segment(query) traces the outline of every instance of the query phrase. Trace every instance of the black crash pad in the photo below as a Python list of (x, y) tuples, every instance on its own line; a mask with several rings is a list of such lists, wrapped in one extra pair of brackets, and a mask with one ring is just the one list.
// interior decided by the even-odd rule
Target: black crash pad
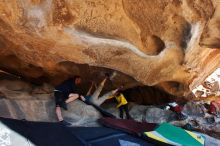
[(134, 136), (128, 134), (121, 131), (103, 127), (66, 127), (59, 123), (39, 122), (35, 122), (16, 120), (12, 119), (0, 118), (0, 145), (11, 146), (153, 146), (153, 145), (144, 140)]

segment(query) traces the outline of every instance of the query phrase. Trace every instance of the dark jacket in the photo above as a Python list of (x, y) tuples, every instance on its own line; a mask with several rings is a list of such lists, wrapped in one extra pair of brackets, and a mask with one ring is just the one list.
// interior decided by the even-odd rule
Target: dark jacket
[(59, 85), (55, 87), (55, 90), (57, 90), (63, 93), (65, 97), (69, 98), (68, 97), (70, 93), (75, 93), (80, 94), (80, 90), (77, 85), (75, 85), (74, 81), (71, 77), (71, 79), (66, 80)]

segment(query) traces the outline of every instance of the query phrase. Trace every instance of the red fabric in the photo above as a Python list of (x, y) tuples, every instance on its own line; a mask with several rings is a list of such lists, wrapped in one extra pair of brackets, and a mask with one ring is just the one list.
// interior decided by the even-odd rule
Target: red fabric
[(210, 113), (215, 114), (217, 112), (217, 108), (220, 109), (220, 101), (212, 101), (210, 104), (210, 105), (209, 109)]
[(100, 120), (99, 118), (99, 122), (105, 126), (112, 128), (118, 129), (126, 132), (131, 134), (138, 135), (140, 133), (152, 131), (158, 126), (158, 124), (152, 123), (143, 122), (139, 122), (132, 120), (119, 119), (109, 118), (101, 118)]
[(214, 105), (210, 105), (209, 109), (210, 113), (214, 114), (215, 112), (216, 114), (216, 109)]
[(171, 108), (171, 110), (173, 110), (175, 112), (180, 113), (183, 109), (183, 107), (179, 105), (176, 106)]

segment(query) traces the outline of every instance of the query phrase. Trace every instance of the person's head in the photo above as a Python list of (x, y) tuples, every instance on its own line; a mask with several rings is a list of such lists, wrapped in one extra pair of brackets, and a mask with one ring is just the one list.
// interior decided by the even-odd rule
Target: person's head
[(75, 84), (77, 85), (81, 84), (82, 81), (81, 76), (77, 75), (75, 75), (73, 79)]

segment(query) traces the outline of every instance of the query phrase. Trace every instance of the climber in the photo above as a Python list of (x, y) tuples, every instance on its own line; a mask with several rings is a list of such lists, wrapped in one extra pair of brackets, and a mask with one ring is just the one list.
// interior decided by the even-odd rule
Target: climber
[(116, 73), (117, 72), (113, 72), (110, 76), (107, 72), (105, 75), (105, 78), (103, 80), (99, 85), (93, 94), (91, 95), (92, 88), (94, 87), (94, 82), (92, 82), (92, 84), (87, 93), (85, 97), (81, 96), (81, 100), (87, 103), (88, 104), (90, 104), (91, 103), (96, 105), (99, 106), (103, 103), (108, 99), (109, 99), (110, 96), (116, 93), (119, 89), (115, 89), (107, 93), (100, 97), (99, 96), (107, 80), (109, 79), (110, 81), (115, 77)]
[(70, 125), (63, 119), (61, 111), (61, 107), (65, 110), (67, 110), (67, 104), (75, 100), (80, 97), (83, 98), (82, 94), (81, 94), (78, 86), (81, 84), (81, 77), (77, 75), (78, 76), (74, 76), (74, 78), (69, 78), (71, 79), (66, 80), (59, 85), (55, 87), (54, 93), (56, 106), (56, 114), (59, 121), (60, 122), (66, 125)]
[[(112, 96), (108, 98), (111, 99), (109, 98), (114, 98), (115, 96), (115, 100), (116, 99), (118, 103), (117, 108), (119, 108), (119, 115), (121, 119), (123, 119), (124, 111), (126, 115), (127, 120), (128, 119), (132, 119), (132, 118), (129, 113), (128, 108), (128, 103), (122, 92), (119, 90)], [(120, 89), (124, 87), (122, 86), (121, 86)]]

